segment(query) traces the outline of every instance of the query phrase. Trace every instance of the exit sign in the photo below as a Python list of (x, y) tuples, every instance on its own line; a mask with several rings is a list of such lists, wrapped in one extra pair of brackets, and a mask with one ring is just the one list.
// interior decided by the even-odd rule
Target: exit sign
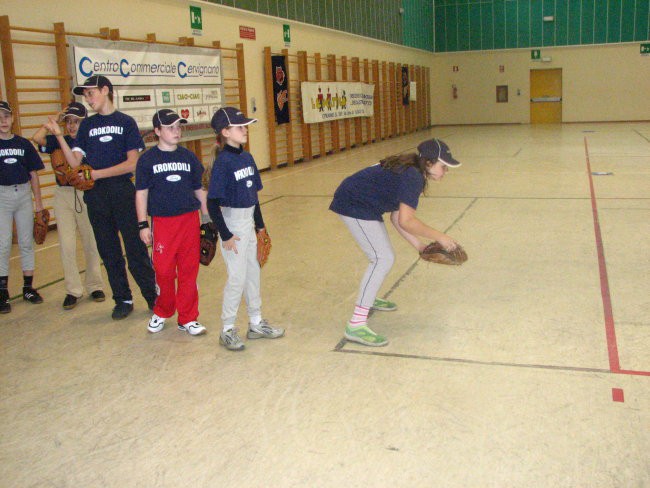
[(650, 56), (650, 43), (642, 43), (644, 44), (640, 44), (640, 54), (646, 56)]
[(537, 49), (533, 50), (531, 50), (531, 60), (540, 60), (541, 58), (541, 50)]
[(290, 25), (284, 23), (283, 28), (283, 39), (284, 43), (288, 46), (291, 42)]
[(193, 35), (198, 35), (198, 36), (202, 35), (202, 17), (201, 8), (196, 6), (190, 6), (190, 23)]

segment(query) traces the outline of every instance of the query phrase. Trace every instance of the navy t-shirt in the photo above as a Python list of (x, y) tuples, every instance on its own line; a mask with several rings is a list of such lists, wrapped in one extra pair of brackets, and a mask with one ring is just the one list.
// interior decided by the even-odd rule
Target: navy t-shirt
[(175, 216), (198, 210), (201, 202), (196, 198), (194, 191), (202, 187), (201, 179), (204, 169), (195, 154), (180, 145), (175, 151), (163, 151), (156, 146), (148, 150), (139, 158), (136, 168), (136, 190), (148, 189), (148, 214), (154, 216)]
[[(47, 135), (45, 145), (38, 146), (38, 148), (41, 153), (50, 154), (56, 150), (61, 148), (55, 135)], [(68, 134), (64, 135), (64, 139), (71, 148), (75, 146), (75, 140)]]
[(382, 215), (387, 212), (392, 212), (399, 209), (400, 203), (405, 203), (416, 210), (424, 185), (424, 179), (421, 173), (414, 167), (408, 167), (401, 172), (385, 169), (378, 164), (364, 169), (344, 179), (335, 192), (333, 200), (329, 208), (338, 214), (364, 220), (383, 220)]
[[(46, 138), (45, 145), (38, 146), (39, 152), (46, 154), (52, 154), (55, 150), (60, 149), (60, 145), (55, 135), (47, 135)], [(75, 139), (68, 134), (65, 134), (64, 138), (70, 148), (75, 147)], [(57, 179), (55, 179), (58, 186), (72, 186), (68, 184), (61, 185)]]
[(30, 141), (18, 135), (15, 135), (9, 140), (0, 139), (0, 185), (6, 186), (27, 183), (30, 179), (30, 172), (44, 169), (44, 165), (38, 153)]
[(94, 169), (102, 169), (114, 166), (123, 162), (127, 159), (127, 152), (134, 149), (143, 150), (145, 146), (136, 123), (133, 118), (119, 111), (106, 115), (96, 114), (81, 121), (77, 136), (75, 148), (81, 151), (90, 166)]
[(218, 154), (213, 165), (208, 192), (208, 198), (217, 199), (219, 206), (237, 208), (247, 208), (258, 204), (258, 193), (263, 187), (260, 175), (252, 155), (245, 151), (226, 145)]

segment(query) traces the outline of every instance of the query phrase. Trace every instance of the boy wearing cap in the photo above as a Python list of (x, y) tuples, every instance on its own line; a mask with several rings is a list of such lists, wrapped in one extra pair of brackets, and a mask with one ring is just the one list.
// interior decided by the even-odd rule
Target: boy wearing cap
[(93, 189), (83, 192), (99, 253), (105, 265), (115, 304), (112, 314), (114, 320), (125, 319), (133, 310), (133, 299), (126, 272), (119, 235), (124, 243), (129, 269), (149, 307), (152, 311), (156, 298), (154, 274), (146, 247), (140, 239), (135, 208), (135, 188), (131, 180), (140, 153), (145, 147), (134, 118), (115, 110), (113, 103), (113, 88), (110, 80), (100, 75), (93, 75), (72, 91), (77, 95), (83, 95), (86, 102), (97, 113), (81, 121), (74, 148), (70, 149), (55, 121), (48, 122), (48, 129), (55, 134), (68, 162), (73, 168), (79, 166), (84, 157), (92, 168), (91, 175), (95, 183)]
[(238, 335), (235, 325), (237, 313), (243, 294), (246, 300), (249, 322), (247, 335), (249, 339), (267, 338), (274, 339), (284, 335), (284, 329), (272, 327), (261, 315), (260, 266), (257, 260), (257, 245), (256, 230), (260, 231), (265, 227), (258, 199), (258, 192), (262, 187), (260, 175), (252, 155), (242, 149), (248, 138), (248, 125), (258, 120), (245, 117), (236, 107), (224, 107), (215, 112), (210, 123), (217, 135), (217, 155), (213, 164), (208, 192), (208, 209), (222, 239), (221, 251), (228, 272), (228, 276), (223, 295), (222, 318), (223, 328), (219, 342), (229, 350), (237, 351), (244, 349), (244, 344)]
[[(33, 206), (35, 211), (43, 210), (38, 171), (44, 168), (41, 158), (30, 141), (12, 133), (13, 117), (12, 109), (6, 101), (0, 101), (0, 313), (7, 313), (11, 311), (8, 288), (9, 260), (12, 245), (13, 223), (15, 219), (23, 276), (23, 299), (33, 304), (42, 303), (43, 299), (33, 287), (33, 277), (35, 266), (33, 242)], [(32, 192), (34, 197), (34, 204), (32, 207)]]
[(383, 346), (389, 343), (386, 337), (376, 333), (366, 325), (370, 310), (391, 311), (396, 310), (396, 304), (376, 296), (394, 262), (394, 252), (383, 219), (383, 213), (391, 212), (391, 222), (400, 235), (419, 252), (426, 246), (419, 238), (437, 241), (446, 249), (450, 251), (456, 248), (457, 244), (451, 237), (427, 225), (417, 218), (416, 213), (420, 194), (426, 189), (428, 180), (440, 181), (450, 167), (457, 167), (461, 164), (453, 158), (447, 145), (438, 139), (423, 141), (418, 147), (418, 152), (391, 156), (346, 178), (336, 190), (330, 209), (338, 214), (370, 262), (362, 280), (354, 310), (345, 330), (345, 339), (369, 346)]
[[(170, 109), (162, 109), (153, 116), (154, 130), (159, 143), (148, 150), (139, 158), (136, 168), (136, 206), (140, 239), (147, 245), (152, 244), (153, 263), (159, 294), (148, 327), (150, 333), (162, 332), (166, 319), (178, 312), (178, 328), (192, 335), (204, 334), (206, 329), (197, 320), (199, 314), (197, 281), (200, 252), (200, 222), (197, 210), (201, 210), (204, 221), (207, 217), (206, 196), (201, 183), (204, 167), (190, 150), (178, 145), (181, 138), (181, 124), (186, 124), (186, 120)], [(147, 213), (152, 217), (151, 228), (147, 220)]]
[[(57, 187), (54, 192), (53, 206), (55, 211), (66, 294), (62, 305), (64, 309), (71, 309), (75, 307), (84, 290), (77, 263), (76, 251), (77, 243), (76, 235), (78, 230), (82, 242), (86, 265), (85, 276), (85, 285), (92, 299), (97, 302), (105, 301), (101, 271), (101, 263), (92, 228), (88, 216), (88, 211), (84, 202), (73, 186), (56, 178)], [(59, 115), (57, 119), (64, 122), (67, 134), (63, 137), (70, 147), (74, 147), (77, 134), (81, 122), (87, 115), (87, 111), (84, 105), (72, 101)], [(56, 136), (48, 133), (48, 124), (46, 123), (35, 133), (32, 139), (37, 145), (41, 153), (50, 154), (60, 149)]]

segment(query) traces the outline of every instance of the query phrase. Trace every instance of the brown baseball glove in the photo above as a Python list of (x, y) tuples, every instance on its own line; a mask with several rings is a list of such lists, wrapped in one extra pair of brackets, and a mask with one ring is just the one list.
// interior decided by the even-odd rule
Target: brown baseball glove
[(218, 238), (218, 233), (216, 227), (212, 221), (201, 225), (200, 228), (200, 264), (207, 266), (210, 264), (215, 255)]
[(420, 257), (426, 261), (440, 264), (453, 265), (460, 265), (467, 261), (468, 257), (464, 249), (459, 245), (452, 251), (445, 250), (441, 244), (436, 241), (429, 244), (420, 252)]
[(93, 188), (95, 181), (92, 179), (91, 172), (93, 168), (87, 164), (82, 164), (75, 168), (71, 168), (71, 170), (68, 174), (68, 183), (72, 186), (79, 190), (85, 191)]
[(270, 237), (265, 229), (257, 231), (256, 235), (257, 237), (257, 258), (261, 268), (268, 260), (271, 250), (272, 246)]
[(43, 244), (45, 240), (49, 227), (50, 215), (47, 209), (42, 210), (34, 213), (34, 220), (33, 233), (34, 241), (38, 244)]
[(56, 180), (59, 185), (68, 185), (68, 177), (69, 173), (72, 169), (67, 161), (63, 152), (61, 149), (56, 149), (51, 153), (50, 157), (51, 161), (51, 165), (55, 175)]

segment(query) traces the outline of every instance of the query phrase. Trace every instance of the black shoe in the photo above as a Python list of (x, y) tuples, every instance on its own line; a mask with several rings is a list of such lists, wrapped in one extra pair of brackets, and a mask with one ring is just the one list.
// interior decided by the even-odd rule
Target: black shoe
[(23, 287), (23, 300), (28, 301), (33, 304), (39, 304), (43, 302), (42, 298), (34, 288), (30, 287)]
[(133, 310), (133, 304), (121, 301), (116, 304), (112, 312), (112, 320), (120, 320), (126, 318)]
[(67, 294), (62, 305), (64, 309), (68, 310), (74, 308), (77, 304), (78, 298), (70, 294)]
[(91, 297), (93, 301), (97, 302), (101, 302), (105, 301), (106, 298), (104, 292), (101, 290), (96, 290), (91, 293)]
[(0, 313), (3, 314), (10, 313), (11, 311), (11, 306), (9, 303), (9, 299), (8, 290), (4, 289), (0, 291)]

